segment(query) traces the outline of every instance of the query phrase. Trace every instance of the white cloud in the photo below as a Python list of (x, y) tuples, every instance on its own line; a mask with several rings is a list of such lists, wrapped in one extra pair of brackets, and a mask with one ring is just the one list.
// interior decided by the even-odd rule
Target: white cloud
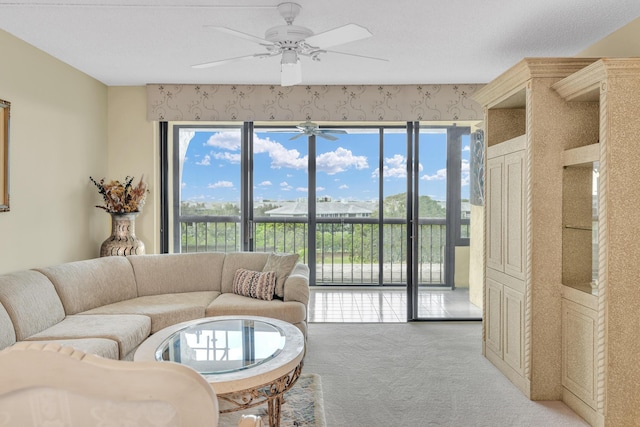
[(181, 184), (181, 188), (183, 188), (187, 187), (187, 183), (186, 182), (182, 182)]
[(298, 150), (292, 149), (291, 150), (287, 149), (281, 144), (268, 138), (263, 139), (254, 134), (254, 153), (256, 154), (267, 153), (271, 160), (271, 168), (277, 169), (281, 168), (306, 169), (308, 163), (307, 156), (302, 156)]
[(446, 172), (447, 172), (446, 168), (442, 168), (444, 169), (439, 169), (435, 174), (431, 175), (424, 175), (420, 178), (421, 180), (432, 181), (436, 181), (445, 180), (446, 178)]
[(205, 166), (209, 166), (210, 164), (211, 157), (209, 155), (205, 155), (201, 161), (200, 162), (196, 162), (197, 165)]
[(269, 186), (273, 185), (272, 182), (267, 180), (268, 181), (262, 181), (262, 182), (257, 185), (259, 186)]
[[(215, 159), (221, 160), (225, 160), (231, 163), (234, 163), (239, 164), (241, 160), (241, 155), (238, 153), (223, 152), (213, 153)], [(210, 156), (205, 156), (208, 157)]]
[(296, 191), (301, 192), (308, 192), (308, 188), (306, 187), (298, 187), (297, 186)]
[[(461, 164), (461, 185), (464, 186), (469, 184), (470, 180), (470, 165), (468, 160), (462, 159)], [(446, 168), (438, 170), (434, 175), (423, 175), (420, 179), (428, 181), (439, 181), (446, 180)]]
[(280, 183), (280, 186), (281, 190), (285, 191), (289, 191), (293, 189), (293, 187), (285, 181), (284, 181)]
[(223, 149), (231, 151), (239, 151), (241, 142), (241, 136), (239, 132), (220, 132), (211, 136), (204, 145)]
[[(274, 169), (286, 168), (300, 170), (307, 170), (308, 160), (308, 155), (303, 155), (296, 149), (288, 149), (280, 143), (267, 138), (261, 138), (254, 134), (254, 154), (267, 154), (271, 160), (270, 167)], [(361, 169), (367, 169), (368, 165), (366, 156), (357, 156), (347, 149), (340, 147), (334, 151), (321, 154), (316, 157), (316, 169), (331, 175), (345, 171), (350, 168)], [(239, 163), (241, 159), (240, 152), (240, 135), (235, 132), (220, 132), (211, 136), (205, 145), (218, 148), (225, 151), (211, 153), (215, 159), (227, 161), (231, 163)], [(210, 164), (211, 156), (207, 156), (206, 164)]]
[(332, 175), (339, 173), (351, 168), (359, 170), (368, 168), (368, 165), (366, 156), (356, 156), (349, 150), (339, 146), (335, 151), (331, 152), (323, 153), (317, 156), (316, 165), (317, 170)]
[[(400, 154), (396, 154), (392, 157), (384, 159), (384, 167), (383, 172), (385, 178), (406, 178), (406, 157)], [(377, 168), (372, 172), (372, 177), (375, 178), (379, 177), (379, 169)], [(422, 164), (419, 164), (419, 172), (423, 170)]]
[(461, 186), (466, 186), (470, 184), (470, 164), (468, 160), (463, 159), (461, 163)]
[(324, 191), (325, 189), (325, 187), (318, 186), (317, 188), (316, 186), (316, 191), (319, 192)]
[(213, 189), (218, 188), (233, 188), (233, 183), (229, 181), (218, 181), (218, 182), (210, 184), (208, 184), (207, 188)]
[(339, 189), (348, 189), (349, 187), (348, 185), (344, 184), (340, 186), (339, 185)]
[(470, 147), (471, 146), (467, 145), (463, 147), (462, 150), (463, 152), (468, 151), (470, 151)]

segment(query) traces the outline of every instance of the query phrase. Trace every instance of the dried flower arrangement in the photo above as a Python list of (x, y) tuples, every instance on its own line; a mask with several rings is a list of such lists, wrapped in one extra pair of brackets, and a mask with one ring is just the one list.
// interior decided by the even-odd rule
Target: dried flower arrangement
[(90, 179), (97, 187), (104, 200), (104, 206), (97, 205), (97, 207), (111, 213), (128, 213), (141, 211), (145, 201), (147, 193), (149, 192), (147, 184), (141, 178), (138, 184), (134, 187), (132, 184), (134, 178), (127, 176), (123, 182), (114, 179), (106, 184), (104, 178), (98, 181), (90, 177)]

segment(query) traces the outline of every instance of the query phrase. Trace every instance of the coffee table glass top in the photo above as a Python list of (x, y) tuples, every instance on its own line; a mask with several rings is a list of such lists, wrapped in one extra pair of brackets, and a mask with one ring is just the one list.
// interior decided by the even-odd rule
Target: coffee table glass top
[(264, 321), (244, 319), (216, 320), (204, 320), (178, 330), (165, 340), (157, 349), (155, 355), (156, 360), (163, 360), (176, 362), (189, 366), (204, 375), (213, 375), (238, 371), (254, 367), (274, 358), (281, 352), (285, 345), (285, 332), (277, 326)]

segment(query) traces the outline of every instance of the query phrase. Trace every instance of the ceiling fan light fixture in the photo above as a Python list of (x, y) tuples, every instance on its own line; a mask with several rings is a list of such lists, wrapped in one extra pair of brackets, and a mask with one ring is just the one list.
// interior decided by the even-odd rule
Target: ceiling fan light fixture
[(296, 64), (299, 61), (297, 53), (295, 50), (283, 50), (282, 53), (281, 63), (283, 66), (286, 65)]
[(292, 86), (297, 84), (302, 81), (302, 68), (297, 53), (294, 51), (284, 51), (282, 56), (281, 67), (281, 86)]

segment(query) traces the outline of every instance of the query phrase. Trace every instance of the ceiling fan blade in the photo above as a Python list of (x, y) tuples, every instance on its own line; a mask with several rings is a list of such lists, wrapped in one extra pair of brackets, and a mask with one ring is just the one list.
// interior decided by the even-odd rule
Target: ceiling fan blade
[(292, 136), (294, 137), (289, 138), (289, 140), (294, 140), (299, 138), (305, 135), (305, 133), (299, 133), (299, 134)]
[(302, 81), (302, 76), (301, 63), (299, 60), (292, 64), (281, 64), (281, 86), (292, 86), (297, 84)]
[(367, 29), (356, 24), (348, 24), (340, 27), (307, 37), (305, 43), (317, 48), (322, 49), (359, 40), (373, 36), (370, 31)]
[(269, 46), (274, 44), (267, 40), (245, 33), (232, 29), (225, 27), (209, 25), (205, 25), (206, 28), (210, 28), (237, 37), (250, 41), (263, 45), (267, 45)]
[(200, 69), (213, 67), (229, 63), (255, 58), (261, 58), (271, 56), (270, 54), (251, 54), (253, 55), (248, 55), (220, 60), (214, 61), (209, 62), (200, 64), (192, 65), (192, 68)]
[(347, 131), (339, 129), (319, 129), (318, 131), (322, 133), (341, 134), (347, 134)]
[(317, 136), (331, 141), (335, 141), (339, 139), (338, 138), (326, 133), (321, 132), (319, 133), (315, 133)]
[(337, 54), (341, 55), (358, 57), (368, 59), (380, 61), (389, 62), (389, 60), (384, 58), (374, 57), (363, 55), (356, 54), (337, 51), (329, 50), (324, 50), (322, 51), (328, 53), (333, 54)]

